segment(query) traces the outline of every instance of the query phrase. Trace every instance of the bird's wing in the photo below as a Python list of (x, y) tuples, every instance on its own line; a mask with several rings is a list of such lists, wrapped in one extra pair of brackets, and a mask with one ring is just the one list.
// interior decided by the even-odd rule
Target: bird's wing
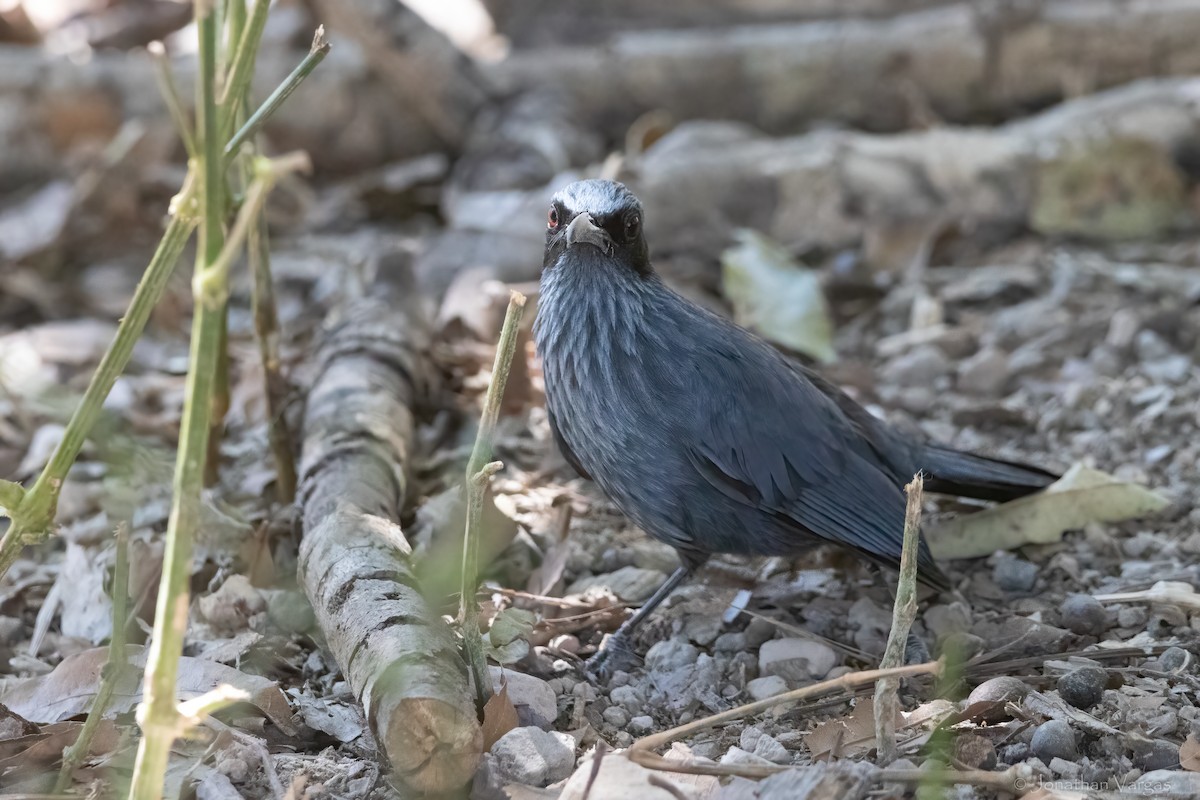
[(567, 443), (561, 432), (556, 420), (555, 415), (547, 407), (547, 415), (552, 434), (555, 441), (566, 460), (575, 471), (582, 477), (591, 481), (591, 476), (581, 464), (577, 456)]
[[(878, 561), (894, 565), (899, 561), (902, 547), (905, 499), (901, 488), (890, 478), (859, 431), (829, 398), (798, 374), (767, 360), (745, 359), (731, 352), (726, 354), (724, 377), (715, 382), (692, 422), (688, 462), (709, 485), (731, 498), (759, 509), (783, 523), (782, 528), (796, 527), (829, 542), (851, 547)], [(923, 542), (920, 563), (925, 575), (936, 581), (936, 567)]]

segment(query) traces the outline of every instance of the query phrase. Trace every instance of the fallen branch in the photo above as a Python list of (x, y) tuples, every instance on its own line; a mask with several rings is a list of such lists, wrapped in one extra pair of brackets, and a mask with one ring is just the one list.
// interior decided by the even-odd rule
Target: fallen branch
[[(907, 638), (917, 611), (916, 586), (918, 553), (920, 540), (920, 524), (923, 496), (923, 478), (918, 473), (905, 488), (907, 501), (898, 584), (893, 611), (892, 624), (879, 669), (899, 667), (904, 663)], [(883, 678), (876, 685), (874, 708), (876, 739), (878, 743), (878, 764), (889, 765), (897, 758), (895, 720), (899, 714), (898, 689), (900, 681), (896, 678)]]
[(304, 416), (299, 488), (304, 534), (299, 557), (299, 578), (312, 604), (329, 649), (357, 697), (363, 702), (372, 731), (399, 781), (417, 791), (435, 793), (456, 790), (470, 779), (481, 757), (482, 734), (468, 688), (465, 668), (450, 630), (420, 594), (409, 545), (396, 522), (405, 497), (414, 436), (413, 404), (427, 391), (435, 373), (428, 357), (430, 334), (409, 276), (400, 265), (388, 265), (388, 271), (409, 277), (409, 285), (379, 285), (374, 295), (351, 304), (326, 336)]
[[(910, 264), (921, 238), (941, 219), (998, 240), (1031, 229), (1097, 239), (1162, 234), (1187, 215), (1183, 202), (1186, 180), (1175, 165), (1173, 156), (1200, 135), (1200, 110), (1192, 100), (1200, 86), (1196, 79), (1166, 79), (1142, 82), (1067, 102), (1030, 118), (995, 128), (939, 128), (924, 132), (887, 136), (845, 131), (819, 131), (793, 138), (769, 139), (727, 123), (698, 123), (679, 127), (656, 144), (630, 170), (626, 179), (642, 200), (657, 253), (713, 255), (729, 244), (736, 227), (754, 227), (793, 248), (817, 247), (832, 250), (866, 244), (866, 258), (876, 266), (900, 270)], [(898, 250), (887, 242), (903, 232), (914, 245)], [(1123, 214), (1124, 224), (1105, 224)]]
[(882, 19), (852, 19), (689, 30), (641, 29), (618, 33), (600, 46), (520, 50), (491, 70), (504, 90), (569, 87), (587, 119), (616, 137), (639, 115), (660, 108), (678, 119), (738, 119), (772, 133), (792, 133), (820, 120), (873, 131), (893, 131), (940, 122), (975, 123), (1011, 118), (1073, 95), (1152, 76), (1190, 74), (1200, 70), (1200, 53), (1193, 45), (1200, 33), (1200, 0), (1133, 0), (1033, 0), (1017, 4), (989, 4), (990, 12), (971, 1)]

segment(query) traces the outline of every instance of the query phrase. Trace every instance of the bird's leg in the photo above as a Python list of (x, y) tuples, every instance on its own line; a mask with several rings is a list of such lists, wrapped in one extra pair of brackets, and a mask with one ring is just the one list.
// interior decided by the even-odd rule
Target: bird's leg
[(585, 668), (589, 675), (607, 680), (616, 670), (627, 670), (635, 666), (638, 660), (633, 648), (632, 633), (691, 573), (692, 569), (687, 566), (679, 566), (643, 605), (636, 613), (627, 620), (603, 643), (601, 647), (585, 664)]

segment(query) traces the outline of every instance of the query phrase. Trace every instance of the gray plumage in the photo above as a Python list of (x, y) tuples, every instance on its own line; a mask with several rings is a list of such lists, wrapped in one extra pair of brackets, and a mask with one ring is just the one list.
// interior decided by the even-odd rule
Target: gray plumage
[[(821, 542), (848, 547), (881, 564), (896, 567), (901, 551), (905, 499), (901, 487), (920, 469), (930, 474), (930, 489), (1004, 500), (1041, 488), (1054, 479), (1048, 472), (918, 443), (876, 419), (839, 390), (783, 356), (764, 341), (669, 290), (651, 268), (641, 225), (641, 205), (623, 185), (604, 180), (571, 184), (554, 197), (534, 335), (542, 359), (550, 424), (567, 459), (648, 534), (675, 547), (688, 567), (697, 566), (713, 553), (792, 555)], [(948, 585), (922, 540), (918, 568), (922, 581), (941, 588)]]

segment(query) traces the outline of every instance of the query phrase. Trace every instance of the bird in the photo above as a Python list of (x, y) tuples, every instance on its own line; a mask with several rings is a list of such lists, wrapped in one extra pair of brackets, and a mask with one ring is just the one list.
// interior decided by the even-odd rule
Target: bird
[[(1059, 477), (1041, 468), (976, 455), (920, 439), (885, 423), (827, 380), (757, 336), (671, 290), (652, 267), (642, 204), (624, 184), (595, 178), (569, 184), (555, 194), (549, 207), (534, 340), (542, 365), (548, 422), (554, 439), (569, 465), (596, 485), (638, 528), (677, 550), (681, 565), (586, 664), (592, 674), (611, 673), (610, 654), (629, 659), (634, 631), (666, 597), (715, 554), (794, 557), (821, 543), (841, 546), (885, 568), (899, 567), (906, 501), (902, 487), (920, 472), (929, 491), (995, 501), (1011, 500), (1042, 489)], [(921, 536), (917, 579), (940, 591), (951, 586)]]

